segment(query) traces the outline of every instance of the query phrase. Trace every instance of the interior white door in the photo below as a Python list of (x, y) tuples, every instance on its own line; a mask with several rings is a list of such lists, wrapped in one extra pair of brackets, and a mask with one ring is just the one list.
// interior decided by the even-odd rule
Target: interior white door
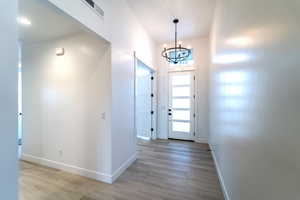
[(194, 120), (195, 116), (194, 107), (195, 96), (194, 91), (194, 72), (173, 72), (169, 74), (169, 108), (168, 112), (169, 118), (169, 138), (175, 139), (190, 140), (194, 140), (195, 133)]
[(137, 63), (136, 76), (136, 125), (137, 137), (140, 138), (150, 140), (151, 138), (152, 118), (151, 114), (152, 106), (152, 101), (151, 97), (152, 89), (152, 80), (151, 82), (152, 73), (150, 69), (148, 68), (142, 63), (138, 61)]

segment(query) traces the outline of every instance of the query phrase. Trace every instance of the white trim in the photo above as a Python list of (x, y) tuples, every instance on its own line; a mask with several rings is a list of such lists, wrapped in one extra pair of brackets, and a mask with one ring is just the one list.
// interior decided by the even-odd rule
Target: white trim
[(179, 72), (183, 72), (196, 71), (196, 68), (194, 67), (190, 67), (186, 68), (188, 67), (182, 68), (178, 67), (180, 68), (169, 69), (168, 72), (168, 73)]
[(211, 151), (211, 152), (216, 168), (219, 179), (221, 185), (222, 191), (224, 195), (225, 200), (230, 200), (228, 193), (228, 191), (225, 184), (223, 176), (221, 172), (220, 166), (217, 160), (213, 149), (211, 144), (209, 144)]
[(112, 182), (112, 176), (109, 174), (98, 172), (82, 168), (76, 166), (70, 165), (63, 163), (46, 159), (30, 155), (26, 154), (22, 154), (21, 160), (28, 161), (37, 164), (57, 169), (75, 174), (89, 178), (99, 181), (111, 184)]
[[(157, 132), (159, 133), (157, 139), (166, 140), (170, 139), (168, 137), (168, 135), (163, 134), (163, 135), (162, 137), (161, 133)], [(167, 134), (168, 134), (168, 133), (167, 132)]]
[(150, 141), (151, 139), (151, 137), (137, 136), (137, 138), (144, 140)]
[[(145, 65), (152, 73), (156, 73), (157, 71), (157, 69), (156, 69), (152, 66), (139, 57), (139, 56), (136, 51), (134, 51), (135, 63), (138, 61), (139, 61)], [(137, 65), (134, 66), (137, 67)]]
[(122, 164), (120, 168), (115, 171), (112, 175), (95, 171), (82, 168), (76, 166), (70, 165), (60, 162), (50, 160), (34, 156), (27, 154), (22, 154), (21, 160), (22, 160), (49, 167), (51, 168), (58, 169), (64, 171), (82, 176), (93, 179), (103, 182), (111, 184), (116, 181), (119, 176), (124, 172), (128, 169), (127, 168), (131, 166), (131, 164), (135, 162), (137, 158), (137, 154), (135, 153), (134, 155), (130, 157), (127, 161)]
[(199, 138), (199, 137), (194, 140), (197, 144), (198, 143), (208, 144), (208, 139), (206, 138)]
[(136, 104), (137, 88), (137, 82), (136, 80), (137, 72), (136, 68), (137, 70), (137, 63), (138, 59), (137, 58), (136, 51), (134, 51), (134, 95), (133, 99), (134, 105), (134, 133), (135, 143), (136, 141), (137, 143), (136, 138), (138, 134), (137, 135), (136, 119), (137, 119), (136, 114)]
[(137, 153), (135, 153), (135, 154), (131, 156), (128, 160), (121, 165), (120, 168), (119, 168), (115, 171), (111, 177), (111, 179), (112, 183), (116, 181), (119, 176), (123, 173), (136, 161), (137, 157)]

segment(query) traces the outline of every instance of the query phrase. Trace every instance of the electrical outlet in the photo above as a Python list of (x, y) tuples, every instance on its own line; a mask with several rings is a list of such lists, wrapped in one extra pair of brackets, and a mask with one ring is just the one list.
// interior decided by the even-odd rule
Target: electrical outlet
[(58, 152), (60, 156), (63, 156), (63, 150), (59, 150)]

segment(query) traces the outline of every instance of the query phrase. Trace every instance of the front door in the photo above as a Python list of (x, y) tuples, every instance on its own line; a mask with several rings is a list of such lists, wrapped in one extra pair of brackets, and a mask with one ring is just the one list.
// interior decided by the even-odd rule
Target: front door
[(195, 99), (194, 90), (194, 72), (173, 72), (169, 74), (169, 108), (168, 112), (169, 118), (169, 138), (175, 139), (190, 140), (194, 140), (195, 131), (194, 122), (195, 115), (194, 110), (194, 103)]

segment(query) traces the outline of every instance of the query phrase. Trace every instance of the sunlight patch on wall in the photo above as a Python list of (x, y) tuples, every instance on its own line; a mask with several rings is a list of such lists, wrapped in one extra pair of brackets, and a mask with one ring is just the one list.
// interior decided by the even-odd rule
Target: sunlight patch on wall
[(250, 60), (250, 55), (245, 53), (232, 53), (234, 54), (229, 54), (217, 55), (213, 57), (213, 63), (216, 64), (226, 64), (239, 63), (244, 62)]

